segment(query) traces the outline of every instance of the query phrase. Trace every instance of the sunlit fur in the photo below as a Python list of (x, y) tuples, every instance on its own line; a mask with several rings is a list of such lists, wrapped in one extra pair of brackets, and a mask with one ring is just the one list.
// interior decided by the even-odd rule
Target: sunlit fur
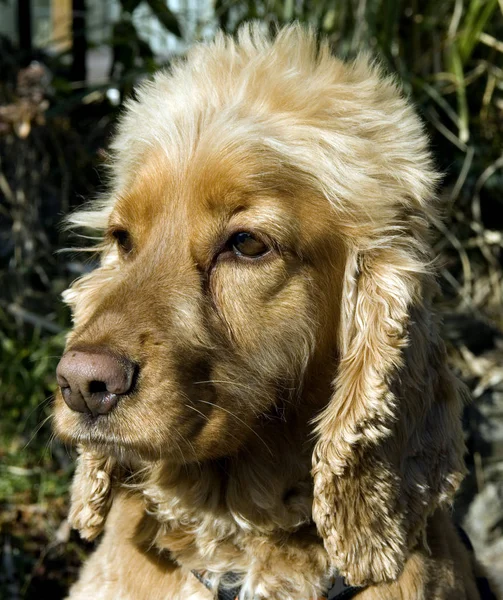
[[(241, 27), (237, 42), (223, 35), (192, 49), (187, 57), (139, 88), (124, 112), (111, 148), (112, 179), (109, 194), (97, 206), (71, 216), (72, 224), (104, 231), (101, 266), (72, 285), (65, 295), (76, 321), (67, 348), (99, 344), (139, 364), (139, 377), (133, 393), (121, 399), (112, 413), (94, 420), (69, 410), (58, 395), (54, 417), (59, 436), (82, 447), (72, 492), (71, 522), (89, 539), (105, 529), (105, 536), (71, 592), (71, 599), (203, 599), (212, 596), (189, 571), (204, 571), (217, 583), (229, 571), (242, 575), (241, 599), (306, 600), (322, 595), (336, 569), (351, 583), (368, 586), (359, 599), (477, 599), (469, 559), (444, 513), (463, 475), (460, 389), (448, 370), (431, 303), (436, 287), (430, 253), (429, 228), (437, 217), (433, 191), (437, 180), (420, 122), (395, 83), (364, 55), (348, 65), (331, 56), (328, 45), (297, 25), (282, 30), (273, 41), (256, 25)], [(237, 231), (252, 231), (270, 245), (270, 253), (258, 259), (237, 258), (226, 242)], [(132, 235), (133, 250), (126, 256), (109, 234), (116, 227)]]

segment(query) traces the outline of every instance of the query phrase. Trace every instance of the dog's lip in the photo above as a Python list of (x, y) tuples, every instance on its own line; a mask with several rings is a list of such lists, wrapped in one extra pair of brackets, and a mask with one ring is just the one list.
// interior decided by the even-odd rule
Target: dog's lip
[(63, 441), (73, 446), (77, 446), (81, 444), (95, 448), (120, 449), (136, 449), (134, 443), (124, 441), (111, 426), (112, 419), (110, 414), (98, 414), (94, 416), (90, 413), (80, 413), (75, 415), (75, 422), (70, 426), (66, 425), (63, 429), (57, 427), (57, 436)]
[(93, 413), (89, 411), (85, 413), (80, 413), (79, 418), (78, 416), (80, 422), (83, 422), (92, 426), (99, 424), (101, 424), (105, 421), (109, 421), (112, 413)]

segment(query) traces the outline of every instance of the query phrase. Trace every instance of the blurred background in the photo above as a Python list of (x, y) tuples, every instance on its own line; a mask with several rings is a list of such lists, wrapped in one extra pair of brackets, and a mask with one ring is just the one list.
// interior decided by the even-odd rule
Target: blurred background
[(256, 2), (233, 0), (55, 0), (0, 0), (0, 599), (62, 598), (92, 546), (81, 542), (65, 521), (73, 459), (71, 451), (52, 438), (50, 420), (51, 396), (55, 388), (55, 370), (70, 317), (59, 296), (71, 281), (94, 266), (92, 254), (56, 253), (59, 249), (83, 243), (60, 230), (62, 216), (104, 189), (104, 152), (123, 102), (138, 82), (186, 51), (196, 41), (211, 38), (219, 27), (232, 34), (244, 19), (259, 19), (271, 27), (294, 20), (312, 24), (330, 39), (336, 53), (346, 58), (368, 48), (402, 81), (406, 93), (412, 98), (429, 132), (438, 167), (445, 174), (440, 191), (446, 219), (438, 231), (435, 248), (440, 264), (445, 337), (454, 367), (473, 392), (473, 400), (464, 415), (469, 473), (455, 507), (455, 517), (468, 533), (479, 557), (503, 592), (503, 276), (503, 0), (265, 0)]

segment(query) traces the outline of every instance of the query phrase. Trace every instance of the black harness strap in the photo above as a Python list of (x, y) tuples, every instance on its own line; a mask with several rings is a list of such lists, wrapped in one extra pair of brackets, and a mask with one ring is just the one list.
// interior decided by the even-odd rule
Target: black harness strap
[(339, 576), (335, 578), (334, 585), (330, 589), (327, 594), (327, 600), (348, 600), (354, 598), (363, 588), (352, 586), (348, 586), (345, 582), (343, 577)]
[[(232, 585), (233, 581), (237, 581), (240, 577), (233, 572), (225, 574), (225, 585), (220, 585), (217, 592), (217, 600), (236, 600), (240, 591), (240, 585)], [(214, 592), (213, 588), (210, 581), (200, 573), (196, 571), (192, 571), (193, 574), (209, 591)]]
[[(334, 584), (327, 593), (325, 597), (328, 600), (349, 600), (355, 597), (362, 588), (346, 585), (342, 577), (336, 577)], [(225, 576), (225, 585), (218, 586), (217, 595), (217, 600), (235, 600), (239, 597), (240, 589), (239, 585), (232, 586), (233, 581), (238, 581), (239, 577), (236, 573), (227, 573)], [(192, 571), (193, 575), (209, 590), (214, 592), (213, 588), (210, 581), (200, 573), (196, 571)]]

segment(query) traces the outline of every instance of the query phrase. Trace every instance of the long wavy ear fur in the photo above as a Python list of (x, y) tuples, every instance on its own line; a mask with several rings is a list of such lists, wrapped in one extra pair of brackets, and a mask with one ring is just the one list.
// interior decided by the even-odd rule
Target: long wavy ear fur
[[(460, 418), (463, 393), (459, 383), (448, 370), (444, 348), (431, 304), (437, 288), (431, 262), (429, 229), (436, 216), (433, 188), (437, 179), (427, 149), (427, 140), (417, 119), (390, 79), (383, 78), (379, 71), (360, 60), (352, 70), (358, 86), (353, 107), (362, 106), (366, 119), (353, 119), (354, 153), (345, 158), (358, 164), (352, 197), (333, 200), (350, 208), (339, 214), (341, 235), (346, 249), (346, 266), (340, 307), (339, 364), (332, 397), (317, 422), (317, 441), (313, 457), (314, 496), (313, 516), (332, 562), (350, 584), (361, 585), (393, 580), (400, 574), (412, 546), (419, 540), (428, 517), (437, 507), (449, 504), (464, 474), (464, 447)], [(357, 148), (372, 139), (373, 152), (363, 159)], [(333, 144), (333, 172), (337, 173), (337, 146)], [(368, 100), (380, 109), (373, 114), (363, 103)], [(365, 179), (367, 188), (355, 184)]]
[(350, 250), (345, 277), (341, 340), (342, 356), (335, 384), (335, 393), (317, 423), (318, 440), (314, 454), (314, 478), (315, 486), (313, 515), (333, 563), (351, 584), (361, 585), (395, 579), (400, 573), (410, 548), (424, 528), (427, 517), (440, 505), (449, 503), (464, 474), (463, 456), (464, 448), (460, 420), (460, 395), (457, 382), (447, 368), (444, 349), (431, 308), (431, 298), (436, 288), (434, 278), (423, 266), (425, 262), (417, 253), (417, 237), (400, 234), (384, 247), (362, 252)]
[(71, 526), (79, 531), (81, 537), (87, 540), (92, 540), (100, 534), (103, 529), (112, 502), (114, 484), (116, 480), (117, 470), (116, 460), (108, 456), (104, 456), (79, 447), (79, 456), (71, 490), (71, 503), (68, 520)]

